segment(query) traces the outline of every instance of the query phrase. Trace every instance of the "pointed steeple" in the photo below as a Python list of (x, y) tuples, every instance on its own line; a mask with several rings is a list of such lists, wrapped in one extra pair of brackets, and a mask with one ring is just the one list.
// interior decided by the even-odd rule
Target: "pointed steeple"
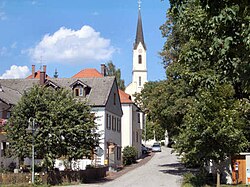
[(141, 10), (141, 6), (140, 3), (141, 3), (139, 0), (138, 5), (139, 3), (138, 17), (137, 28), (136, 37), (134, 45), (134, 49), (136, 49), (138, 46), (140, 42), (141, 42), (145, 50), (146, 50), (146, 46), (144, 40), (143, 33), (142, 22), (140, 8)]

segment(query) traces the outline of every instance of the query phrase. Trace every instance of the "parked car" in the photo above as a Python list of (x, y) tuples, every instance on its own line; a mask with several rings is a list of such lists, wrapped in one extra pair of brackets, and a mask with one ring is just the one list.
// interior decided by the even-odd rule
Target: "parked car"
[(153, 144), (152, 147), (152, 152), (161, 152), (161, 147), (160, 143), (157, 143), (157, 142)]
[(147, 154), (149, 152), (149, 148), (142, 144), (141, 149), (142, 149), (142, 153), (145, 154)]

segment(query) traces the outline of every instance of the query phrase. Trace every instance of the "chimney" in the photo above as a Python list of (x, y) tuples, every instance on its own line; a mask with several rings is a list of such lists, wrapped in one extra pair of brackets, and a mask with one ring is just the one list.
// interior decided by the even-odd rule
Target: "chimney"
[(101, 64), (101, 73), (105, 78), (106, 74), (106, 65), (105, 64)]
[(46, 76), (46, 65), (43, 65), (43, 73), (44, 71)]
[(35, 65), (32, 65), (32, 78), (35, 78)]
[(40, 73), (40, 85), (43, 86), (45, 82), (45, 73), (46, 72), (42, 71)]

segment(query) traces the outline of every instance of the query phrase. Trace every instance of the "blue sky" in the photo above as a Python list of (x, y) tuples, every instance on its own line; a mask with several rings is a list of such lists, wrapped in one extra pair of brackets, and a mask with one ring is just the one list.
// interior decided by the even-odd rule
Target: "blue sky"
[[(112, 60), (116, 67), (121, 69), (122, 77), (127, 85), (131, 82), (132, 76), (132, 51), (135, 38), (138, 13), (138, 5), (137, 0), (0, 0), (0, 78), (20, 78), (25, 77), (30, 74), (32, 64), (36, 64), (36, 71), (41, 65), (47, 65), (47, 73), (52, 77), (56, 67), (60, 77), (71, 77), (84, 68), (95, 68), (100, 71), (100, 64)], [(144, 37), (147, 47), (147, 57), (148, 79), (149, 81), (161, 80), (165, 78), (165, 73), (158, 52), (161, 50), (166, 39), (162, 37), (159, 28), (166, 20), (166, 12), (169, 7), (169, 1), (153, 0), (142, 0), (141, 9)]]

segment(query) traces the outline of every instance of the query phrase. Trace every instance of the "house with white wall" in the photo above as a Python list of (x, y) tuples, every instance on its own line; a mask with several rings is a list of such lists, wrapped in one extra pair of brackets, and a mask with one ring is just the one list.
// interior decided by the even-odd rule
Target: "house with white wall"
[(88, 105), (90, 105), (97, 118), (96, 123), (98, 126), (98, 130), (101, 135), (100, 140), (100, 146), (98, 149), (98, 153), (102, 153), (95, 156), (93, 163), (97, 165), (108, 165), (113, 168), (119, 167), (122, 163), (121, 158), (121, 124), (122, 110), (119, 95), (118, 88), (115, 77), (103, 77), (81, 78), (51, 78), (47, 79), (46, 72), (45, 73), (46, 67), (44, 70), (40, 72), (40, 75), (37, 79), (35, 76), (30, 76), (33, 78), (23, 79), (0, 79), (0, 84), (1, 88), (0, 93), (0, 107), (2, 107), (3, 113), (11, 112), (11, 107), (15, 105), (20, 99), (25, 90), (27, 90), (35, 84), (40, 84), (46, 86), (50, 86), (56, 88), (65, 88), (71, 91), (75, 97), (82, 99), (87, 102)]
[(123, 148), (127, 146), (133, 146), (137, 149), (138, 153), (137, 157), (139, 158), (141, 156), (142, 152), (141, 148), (142, 146), (142, 128), (143, 130), (145, 120), (144, 119), (144, 114), (136, 104), (131, 100), (131, 96), (123, 91), (119, 89), (119, 93), (121, 101), (123, 113), (122, 120), (122, 146)]
[[(121, 121), (121, 133), (122, 141), (121, 139), (122, 145), (122, 149), (127, 146), (135, 146), (138, 152), (138, 158), (141, 156), (142, 152), (141, 153), (142, 135), (142, 129), (144, 128), (145, 122), (145, 118), (144, 114), (140, 109), (132, 100), (130, 95), (119, 89), (119, 96), (122, 108), (123, 114)], [(76, 78), (81, 78), (86, 77), (84, 78), (99, 77), (105, 77), (106, 75), (106, 67), (103, 63), (101, 66), (101, 73), (99, 72), (95, 69), (84, 69), (79, 72), (72, 77)], [(105, 123), (108, 124), (110, 120), (107, 116), (106, 120), (109, 120)]]

